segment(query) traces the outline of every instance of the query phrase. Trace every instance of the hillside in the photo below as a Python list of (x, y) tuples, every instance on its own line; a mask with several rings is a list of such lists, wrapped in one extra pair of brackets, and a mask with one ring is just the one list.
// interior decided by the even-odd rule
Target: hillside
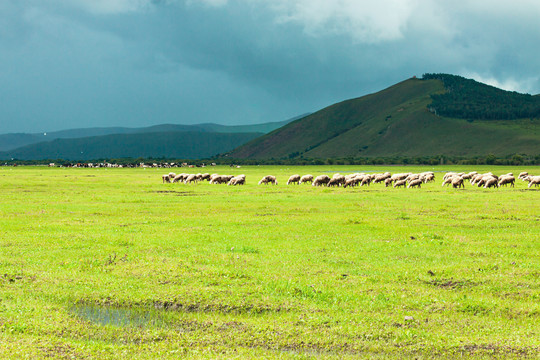
[[(232, 151), (228, 156), (235, 158), (331, 158), (358, 157), (452, 155), (457, 156), (473, 156), (490, 154), (505, 155), (518, 153), (527, 154), (540, 154), (540, 119), (518, 119), (484, 120), (441, 116), (432, 106), (434, 99), (449, 92), (442, 79), (425, 77), (425, 79), (409, 79), (376, 93), (332, 105), (250, 142)], [(507, 100), (503, 95), (514, 97), (515, 93), (497, 89), (497, 99), (484, 98), (485, 103), (501, 103)], [(461, 98), (472, 98), (477, 90), (488, 86), (475, 82), (477, 87), (468, 84), (468, 95)], [(470, 104), (462, 102), (461, 106), (466, 109)], [(455, 104), (454, 108), (460, 108), (460, 104)], [(460, 91), (456, 88), (452, 91)]]
[(204, 132), (227, 133), (260, 133), (265, 134), (285, 125), (290, 122), (309, 114), (305, 114), (288, 120), (276, 122), (271, 122), (249, 125), (238, 125), (232, 126), (209, 123), (205, 124), (188, 125), (174, 124), (163, 124), (146, 127), (137, 128), (119, 127), (104, 127), (86, 128), (70, 129), (52, 132), (42, 133), (22, 133), (0, 134), (0, 151), (6, 151), (32, 144), (59, 139), (69, 139), (120, 134), (158, 133), (159, 132)]
[(49, 159), (80, 160), (108, 159), (113, 158), (134, 158), (141, 157), (191, 159), (207, 158), (225, 152), (262, 135), (262, 133), (225, 133), (203, 132), (157, 132), (155, 133), (127, 134), (119, 134), (71, 139), (57, 139), (52, 141), (29, 145), (13, 150), (5, 152), (0, 152), (0, 159), (36, 160)]

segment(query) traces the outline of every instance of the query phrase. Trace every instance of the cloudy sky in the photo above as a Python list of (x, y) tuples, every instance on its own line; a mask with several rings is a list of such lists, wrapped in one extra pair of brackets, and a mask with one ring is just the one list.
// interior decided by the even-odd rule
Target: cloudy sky
[(458, 74), (507, 89), (534, 94), (540, 93), (540, 0), (453, 0), (156, 0), (0, 0), (0, 133), (19, 132), (41, 132), (72, 128), (100, 126), (145, 126), (164, 123), (190, 124), (208, 122), (239, 124), (278, 121), (319, 109), (336, 102), (377, 91), (410, 77), (428, 72), (440, 72)]

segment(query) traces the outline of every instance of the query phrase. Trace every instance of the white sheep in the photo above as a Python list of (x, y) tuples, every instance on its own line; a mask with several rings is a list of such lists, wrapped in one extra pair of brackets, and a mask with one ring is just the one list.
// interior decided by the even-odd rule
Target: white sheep
[(455, 188), (464, 188), (464, 181), (463, 177), (458, 176), (454, 176), (454, 177), (450, 179), (452, 180), (451, 183), (454, 189)]
[(273, 185), (277, 185), (278, 183), (275, 176), (270, 175), (266, 175), (268, 176), (265, 176), (260, 180), (258, 184), (260, 185), (263, 184), (267, 185), (268, 183), (272, 183)]
[(406, 187), (409, 188), (416, 187), (421, 188), (421, 184), (424, 182), (420, 179), (414, 179), (410, 181), (408, 186)]
[(287, 181), (287, 185), (294, 183), (299, 184), (299, 182), (301, 179), (300, 175), (299, 174), (295, 174), (295, 175), (290, 176), (289, 180)]
[(393, 186), (394, 188), (401, 187), (401, 186), (405, 188), (406, 184), (406, 180), (404, 179), (400, 180), (398, 180), (394, 182), (394, 186)]
[(312, 182), (312, 186), (319, 186), (328, 184), (329, 180), (330, 182), (330, 177), (327, 175), (320, 175), (315, 178), (316, 179)]
[(498, 185), (499, 187), (503, 185), (505, 186), (508, 184), (509, 184), (513, 187), (515, 187), (515, 178), (514, 176), (510, 174), (505, 174), (507, 175), (500, 175)]
[(302, 176), (299, 182), (299, 184), (306, 183), (312, 183), (313, 181), (313, 175), (309, 174)]
[(540, 176), (528, 176), (527, 179), (528, 183), (529, 181), (528, 188), (529, 188), (533, 185), (535, 185), (537, 188), (540, 184)]

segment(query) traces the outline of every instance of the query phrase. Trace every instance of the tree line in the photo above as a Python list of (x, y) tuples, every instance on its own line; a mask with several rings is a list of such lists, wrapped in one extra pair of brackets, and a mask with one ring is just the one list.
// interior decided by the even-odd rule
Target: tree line
[(475, 120), (508, 120), (540, 117), (540, 96), (533, 96), (516, 92), (507, 91), (459, 76), (446, 74), (424, 74), (422, 79), (426, 80), (431, 79), (436, 79), (443, 82), (446, 92), (442, 94), (438, 94), (430, 95), (433, 101), (428, 107), (431, 111), (441, 116), (456, 118)]

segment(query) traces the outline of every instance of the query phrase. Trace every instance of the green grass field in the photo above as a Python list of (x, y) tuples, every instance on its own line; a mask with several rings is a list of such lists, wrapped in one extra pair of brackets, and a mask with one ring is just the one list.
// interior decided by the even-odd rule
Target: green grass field
[[(540, 190), (518, 180), (515, 188), (486, 189), (469, 186), (459, 190), (440, 186), (444, 170), (504, 173), (526, 171), (540, 176), (540, 167), (513, 168), (488, 166), (391, 167), (387, 166), (252, 167), (234, 169), (227, 167), (205, 168), (210, 173), (247, 174), (246, 186), (161, 184), (162, 169), (68, 169), (37, 167), (0, 167), (0, 358), (154, 359), (201, 358), (472, 358), (540, 358)], [(285, 185), (289, 175), (366, 171), (417, 171), (436, 170), (436, 181), (419, 189), (392, 189), (379, 184), (353, 189)], [(257, 186), (258, 179), (267, 174), (277, 175), (279, 186)]]

